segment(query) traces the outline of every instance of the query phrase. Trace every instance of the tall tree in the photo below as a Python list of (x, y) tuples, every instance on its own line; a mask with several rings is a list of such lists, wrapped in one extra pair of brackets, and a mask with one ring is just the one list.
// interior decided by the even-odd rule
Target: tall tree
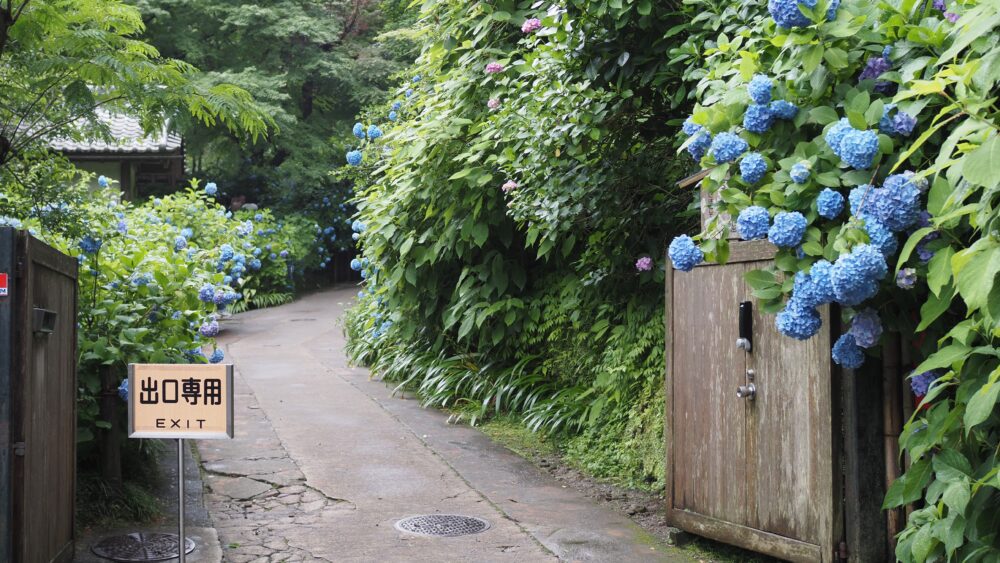
[(241, 85), (263, 101), (278, 127), (270, 143), (247, 143), (223, 130), (192, 122), (184, 125), (191, 168), (196, 175), (209, 174), (232, 193), (242, 193), (297, 207), (330, 193), (336, 186), (327, 171), (343, 159), (343, 148), (329, 138), (366, 105), (380, 100), (392, 74), (404, 68), (415, 55), (415, 46), (400, 29), (407, 24), (406, 0), (257, 0), (131, 0), (145, 15), (150, 41), (169, 55), (205, 70), (200, 79), (206, 86), (226, 81)]

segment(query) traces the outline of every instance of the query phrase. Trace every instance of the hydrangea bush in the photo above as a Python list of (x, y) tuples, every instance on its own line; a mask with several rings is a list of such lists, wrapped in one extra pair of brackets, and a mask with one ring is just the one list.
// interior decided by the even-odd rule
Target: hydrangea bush
[(101, 372), (108, 369), (122, 378), (129, 363), (191, 363), (224, 361), (224, 352), (215, 346), (219, 318), (227, 308), (244, 306), (253, 296), (287, 291), (291, 253), (281, 226), (266, 209), (234, 215), (218, 204), (214, 197), (217, 187), (210, 183), (202, 189), (197, 181), (182, 192), (137, 205), (121, 201), (116, 182), (105, 178), (99, 184), (103, 188), (90, 192), (84, 183), (70, 185), (65, 191), (69, 201), (41, 203), (42, 208), (24, 207), (16, 223), (51, 245), (80, 260), (79, 316), (79, 440), (83, 448), (90, 448), (97, 430), (110, 424), (99, 417), (98, 396), (101, 391)]
[[(1000, 4), (994, 1), (872, 3), (859, 0), (770, 0), (765, 9), (750, 10), (746, 25), (705, 46), (706, 61), (696, 79), (700, 102), (682, 127), (683, 147), (708, 172), (703, 188), (721, 193), (720, 211), (736, 218), (736, 233), (745, 240), (765, 237), (779, 248), (773, 267), (746, 276), (767, 312), (774, 313), (777, 330), (794, 339), (808, 339), (819, 331), (818, 305), (839, 303), (844, 330), (830, 352), (834, 363), (857, 370), (876, 352), (884, 330), (897, 331), (920, 348), (913, 386), (924, 405), (907, 424), (899, 441), (911, 460), (907, 472), (890, 487), (885, 503), (887, 509), (923, 500), (910, 516), (907, 529), (900, 534), (896, 556), (902, 561), (951, 560), (993, 560), (999, 557), (1000, 460), (996, 448), (1000, 434), (1000, 351), (994, 339), (1000, 334), (1000, 284), (994, 284), (1000, 265), (995, 192), (1000, 186), (1000, 121), (995, 103), (1000, 62)], [(690, 270), (698, 247), (708, 260), (726, 262), (729, 225), (711, 224), (705, 233), (723, 232), (718, 239), (705, 234), (674, 239), (670, 254), (678, 270)], [(760, 175), (760, 167), (742, 164), (751, 158), (774, 164)]]

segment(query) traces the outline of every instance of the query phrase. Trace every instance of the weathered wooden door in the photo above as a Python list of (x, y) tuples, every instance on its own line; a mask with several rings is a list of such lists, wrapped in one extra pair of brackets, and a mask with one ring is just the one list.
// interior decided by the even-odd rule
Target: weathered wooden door
[(0, 509), (4, 522), (0, 527), (0, 559), (23, 562), (65, 562), (73, 558), (74, 521), (76, 413), (76, 336), (77, 262), (23, 233), (0, 228), (0, 273), (8, 273), (9, 293), (0, 298), (0, 373), (0, 445), (5, 446), (5, 455), (0, 456)]
[[(829, 310), (823, 309), (823, 327), (817, 336), (803, 343), (781, 335), (774, 327), (774, 316), (759, 311), (743, 274), (768, 265), (774, 250), (767, 242), (733, 242), (728, 265), (704, 264), (687, 273), (668, 271), (666, 301), (667, 344), (666, 399), (666, 423), (668, 520), (674, 525), (694, 533), (794, 561), (832, 561), (843, 529), (834, 437), (837, 394), (829, 357), (831, 338)], [(752, 346), (749, 352), (736, 346), (740, 334), (739, 311), (741, 302), (752, 303)], [(754, 384), (756, 392), (754, 396), (737, 397), (737, 389)]]

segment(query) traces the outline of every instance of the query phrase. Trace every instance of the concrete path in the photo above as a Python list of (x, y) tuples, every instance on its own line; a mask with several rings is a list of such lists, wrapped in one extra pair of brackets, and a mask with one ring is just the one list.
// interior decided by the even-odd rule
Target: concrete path
[[(198, 444), (208, 489), (207, 501), (227, 562), (319, 561), (519, 561), (691, 561), (687, 556), (671, 551), (626, 518), (594, 504), (469, 427), (448, 425), (440, 412), (421, 409), (415, 400), (394, 397), (385, 385), (370, 380), (367, 370), (349, 367), (343, 351), (345, 340), (338, 320), (356, 292), (354, 287), (318, 293), (286, 306), (239, 315), (226, 323), (222, 342), (237, 371), (235, 441), (203, 441)], [(429, 538), (396, 531), (394, 523), (405, 516), (436, 513), (469, 515), (488, 520), (493, 526), (485, 533), (455, 538)]]

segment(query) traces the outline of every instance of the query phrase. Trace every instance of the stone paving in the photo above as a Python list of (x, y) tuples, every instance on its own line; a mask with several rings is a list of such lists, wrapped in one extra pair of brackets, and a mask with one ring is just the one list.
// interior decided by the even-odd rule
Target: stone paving
[(354, 504), (341, 499), (331, 498), (307, 484), (305, 476), (284, 448), (245, 382), (239, 377), (236, 389), (236, 403), (243, 412), (241, 418), (243, 435), (231, 441), (204, 441), (199, 444), (206, 489), (206, 500), (225, 553), (225, 560), (235, 563), (260, 563), (329, 561), (294, 543), (290, 531), (297, 528), (332, 528), (336, 520), (355, 509)]

